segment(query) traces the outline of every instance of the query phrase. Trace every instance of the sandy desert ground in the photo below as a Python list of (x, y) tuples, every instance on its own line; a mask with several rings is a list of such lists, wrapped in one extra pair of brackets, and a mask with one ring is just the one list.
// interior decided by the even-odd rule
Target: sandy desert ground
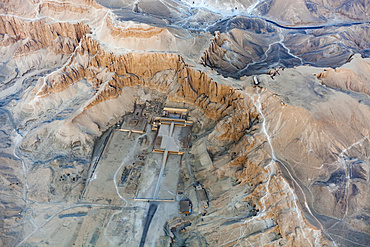
[[(367, 1), (274, 0), (182, 1), (174, 0), (16, 0), (0, 2), (0, 246), (368, 246), (370, 239), (369, 177), (370, 125), (370, 32), (369, 7)], [(180, 213), (180, 205), (183, 200), (192, 202), (191, 214)], [(186, 109), (186, 114), (169, 113), (164, 107)]]

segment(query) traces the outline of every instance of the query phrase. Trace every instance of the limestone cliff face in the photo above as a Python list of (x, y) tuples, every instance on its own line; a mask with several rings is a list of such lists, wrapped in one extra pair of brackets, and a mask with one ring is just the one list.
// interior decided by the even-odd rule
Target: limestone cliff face
[[(264, 221), (266, 234), (281, 244), (287, 242), (294, 245), (307, 245), (314, 240), (302, 239), (297, 242), (300, 237), (314, 235), (303, 230), (298, 236), (292, 238), (289, 228), (291, 216), (300, 219), (303, 211), (305, 216), (299, 224), (304, 228), (306, 224), (312, 224), (325, 233), (329, 239), (341, 232), (343, 239), (336, 240), (336, 244), (346, 245), (346, 239), (353, 240), (358, 232), (368, 233), (368, 227), (361, 220), (362, 215), (366, 215), (366, 202), (368, 202), (368, 174), (369, 119), (370, 113), (368, 108), (347, 96), (334, 95), (330, 100), (317, 105), (317, 109), (310, 113), (302, 108), (283, 105), (278, 97), (263, 89), (248, 89), (245, 94), (252, 97), (258, 107), (260, 100), (263, 113), (242, 138), (231, 145), (223, 148), (229, 142), (222, 142), (213, 137), (223, 133), (222, 128), (227, 127), (221, 120), (208, 138), (208, 150), (213, 158), (213, 165), (207, 168), (200, 167), (199, 178), (210, 187), (219, 208), (228, 208), (226, 197), (232, 197), (239, 202), (218, 214), (223, 219), (207, 218), (209, 224), (227, 224), (228, 216), (232, 210), (238, 211), (241, 219), (244, 212), (253, 213), (253, 209), (258, 211), (257, 216), (268, 215), (264, 220), (273, 219), (272, 222)], [(253, 234), (253, 227), (241, 224), (236, 231), (235, 224), (228, 229), (240, 238)], [(322, 215), (330, 216), (336, 222), (329, 224), (323, 223)], [(217, 240), (217, 230), (207, 232)], [(294, 196), (287, 192), (291, 186), (295, 188)], [(246, 192), (246, 197), (238, 198), (242, 189)], [(286, 212), (286, 208), (299, 208), (299, 210)], [(358, 235), (357, 240), (364, 241), (367, 237)], [(294, 199), (285, 201), (279, 198), (286, 196)], [(231, 178), (229, 188), (224, 181)], [(275, 157), (272, 162), (266, 152)], [(266, 133), (272, 138), (270, 146)], [(279, 222), (279, 228), (274, 224), (275, 220)], [(231, 239), (220, 239), (225, 243)], [(227, 149), (228, 156), (222, 154)], [(254, 224), (247, 219), (248, 224)], [(344, 227), (349, 230), (343, 232)], [(281, 235), (286, 236), (279, 240)], [(308, 219), (309, 223), (303, 219)]]
[[(165, 93), (169, 101), (189, 103), (202, 112), (205, 116), (218, 122), (211, 134), (207, 138), (207, 148), (215, 161), (213, 165), (196, 174), (197, 178), (209, 188), (212, 207), (210, 213), (204, 219), (202, 227), (192, 229), (206, 237), (208, 243), (232, 245), (239, 241), (246, 243), (250, 242), (260, 245), (265, 245), (271, 242), (276, 244), (305, 245), (316, 242), (322, 245), (330, 245), (320, 230), (310, 225), (301, 211), (301, 206), (298, 202), (295, 194), (281, 174), (278, 164), (271, 160), (268, 149), (266, 136), (260, 131), (264, 120), (253, 101), (248, 95), (256, 95), (255, 89), (249, 89), (248, 94), (212, 80), (207, 74), (187, 65), (180, 56), (171, 54), (149, 53), (144, 54), (132, 53), (124, 55), (117, 55), (104, 51), (98, 41), (84, 37), (67, 65), (39, 80), (38, 84), (29, 98), (29, 102), (23, 109), (33, 109), (34, 113), (47, 110), (48, 104), (41, 102), (53, 102), (56, 95), (65, 93), (83, 80), (94, 90), (94, 95), (72, 115), (58, 124), (59, 128), (53, 135), (45, 127), (45, 133), (38, 132), (39, 142), (34, 145), (30, 142), (36, 137), (31, 133), (21, 147), (33, 152), (45, 148), (47, 143), (42, 136), (48, 136), (49, 142), (52, 135), (53, 143), (60, 143), (61, 146), (53, 145), (54, 149), (65, 149), (78, 144), (87, 147), (91, 144), (91, 137), (98, 135), (113, 123), (109, 118), (98, 116), (112, 114), (108, 109), (112, 108), (125, 97), (125, 102), (135, 101), (129, 95), (129, 88), (145, 88)], [(226, 238), (230, 235), (220, 235), (219, 231), (241, 232), (239, 238)], [(241, 218), (239, 224), (233, 224), (229, 222), (237, 213)], [(237, 199), (236, 208), (228, 208), (228, 202), (234, 204)]]
[[(256, 102), (259, 97), (279, 102), (270, 92), (256, 88), (249, 88), (243, 94), (243, 98), (238, 101), (240, 108), (229, 117), (219, 122), (209, 136), (198, 141), (206, 143), (207, 149), (213, 159), (213, 164), (209, 166), (196, 166), (199, 171), (195, 175), (209, 190), (212, 206), (210, 211), (197, 226), (191, 227), (191, 231), (200, 231), (211, 242), (219, 245), (232, 246), (239, 243), (277, 246), (281, 245), (298, 246), (305, 246), (317, 244), (323, 246), (329, 246), (333, 244), (324, 238), (319, 225), (317, 229), (308, 222), (302, 212), (305, 206), (294, 193), (289, 184), (284, 178), (278, 164), (280, 161), (276, 158), (272, 159), (271, 155), (274, 156), (274, 146), (269, 146), (268, 135), (262, 130), (265, 121), (264, 116), (258, 113), (258, 103), (255, 107), (252, 101)], [(248, 127), (244, 128), (242, 123), (250, 122)], [(228, 231), (228, 235), (221, 234)], [(243, 115), (237, 114), (243, 111)]]
[(74, 24), (68, 23), (48, 23), (43, 20), (37, 21), (27, 21), (19, 18), (6, 16), (0, 16), (0, 31), (1, 37), (0, 46), (7, 47), (13, 45), (18, 42), (20, 44), (15, 51), (15, 56), (24, 56), (29, 53), (37, 51), (44, 48), (50, 48), (53, 53), (57, 54), (61, 53), (68, 54), (72, 53), (82, 37), (90, 31), (89, 27), (81, 23)]
[[(238, 101), (242, 94), (234, 89), (216, 82), (204, 73), (188, 66), (179, 55), (154, 53), (117, 55), (104, 51), (98, 42), (90, 38), (83, 38), (65, 66), (39, 79), (32, 92), (21, 107), (21, 111), (17, 114), (22, 120), (22, 126), (29, 128), (34, 122), (30, 121), (35, 115), (39, 116), (36, 122), (45, 120), (64, 111), (74, 113), (69, 115), (62, 114), (63, 117), (57, 117), (62, 121), (56, 121), (41, 128), (40, 133), (34, 132), (27, 137), (23, 145), (25, 150), (34, 153), (44, 149), (49, 149), (48, 140), (43, 138), (36, 145), (33, 140), (49, 134), (53, 137), (53, 150), (66, 150), (73, 153), (70, 147), (75, 146), (74, 143), (81, 143), (82, 149), (74, 154), (83, 155), (92, 151), (92, 140), (119, 120), (122, 115), (130, 111), (134, 102), (138, 98), (136, 88), (143, 88), (167, 94), (167, 100), (178, 102), (186, 102), (198, 107), (207, 117), (217, 121), (240, 107)], [(231, 140), (238, 140), (251, 124), (247, 121), (241, 125), (229, 126), (236, 129), (237, 133), (227, 132), (219, 137), (224, 139), (232, 135)], [(249, 116), (247, 112), (239, 110), (233, 124), (246, 120)], [(84, 101), (78, 104), (72, 102), (81, 97)], [(103, 110), (106, 106), (110, 110)], [(130, 89), (135, 91), (129, 94)], [(99, 111), (105, 112), (101, 115)]]
[(346, 64), (340, 68), (334, 69), (329, 68), (324, 72), (317, 74), (317, 78), (321, 80), (324, 85), (335, 88), (339, 88), (345, 90), (368, 94), (370, 93), (370, 86), (369, 82), (370, 74), (370, 64), (369, 60), (363, 59), (357, 53), (350, 63)]
[(92, 10), (97, 9), (102, 9), (103, 7), (98, 4), (93, 0), (79, 0), (75, 1), (63, 1), (65, 2), (56, 1), (40, 2), (38, 6), (38, 10), (41, 15), (45, 15), (48, 16), (52, 15), (57, 17), (59, 15), (57, 14), (62, 15), (66, 13), (67, 13), (69, 18), (79, 15), (85, 15), (89, 14)]
[(35, 19), (53, 14), (54, 17), (58, 17), (58, 12), (62, 16), (71, 18), (75, 14), (84, 14), (91, 11), (92, 8), (102, 9), (103, 7), (98, 4), (93, 0), (85, 0), (63, 1), (57, 1), (23, 0), (3, 0), (0, 6), (0, 14), (10, 15), (27, 18)]
[[(195, 144), (203, 143), (211, 164), (204, 166), (191, 156), (195, 177), (207, 188), (211, 202), (207, 214), (194, 221), (185, 234), (199, 234), (209, 245), (302, 246), (331, 246), (335, 234), (351, 241), (360, 234), (364, 241), (369, 233), (368, 217), (369, 171), (369, 108), (357, 100), (336, 92), (320, 101), (309, 110), (296, 106), (288, 106), (276, 95), (268, 90), (252, 86), (247, 78), (236, 80), (222, 78), (200, 65), (198, 59), (202, 53), (202, 63), (224, 74), (239, 78), (250, 70), (265, 70), (275, 62), (290, 66), (304, 63), (347, 59), (349, 49), (367, 50), (367, 36), (357, 42), (358, 33), (367, 26), (341, 27), (339, 34), (332, 35), (333, 29), (325, 29), (304, 33), (288, 33), (257, 18), (234, 17), (207, 31), (218, 31), (209, 43), (210, 34), (193, 33), (188, 30), (177, 30), (164, 24), (153, 25), (144, 15), (134, 14), (150, 24), (121, 21), (110, 10), (99, 5), (94, 0), (66, 1), (23, 1), (8, 2), (0, 7), (0, 42), (1, 62), (11, 61), (2, 68), (0, 78), (10, 75), (4, 83), (4, 87), (15, 85), (11, 93), (1, 91), (0, 137), (5, 150), (0, 157), (7, 167), (15, 166), (3, 173), (11, 187), (3, 190), (14, 196), (14, 204), (7, 203), (9, 218), (6, 223), (6, 237), (25, 232), (21, 245), (36, 231), (35, 242), (44, 238), (42, 228), (61, 212), (54, 208), (43, 215), (39, 211), (48, 201), (62, 203), (67, 210), (71, 202), (78, 202), (79, 185), (72, 188), (74, 180), (86, 177), (88, 162), (95, 140), (131, 110), (136, 100), (149, 101), (156, 97), (172, 102), (187, 103), (198, 125), (194, 135)], [(318, 74), (318, 78), (329, 87), (369, 94), (369, 63), (354, 59), (355, 65)], [(301, 0), (283, 11), (275, 1), (270, 15), (282, 14), (284, 18), (294, 12), (294, 7), (303, 5)], [(318, 17), (309, 16), (308, 9), (304, 8), (305, 17), (287, 20), (299, 24), (316, 22)], [(67, 180), (73, 181), (68, 185), (57, 187), (49, 186)], [(306, 77), (289, 78), (303, 83)], [(88, 229), (92, 234), (95, 239), (95, 229)], [(113, 218), (115, 211), (105, 217)], [(17, 223), (21, 216), (23, 226)], [(60, 160), (66, 159), (65, 168)], [(64, 170), (70, 175), (64, 177)], [(86, 163), (77, 164), (84, 159)]]
[[(121, 94), (123, 87), (127, 86), (132, 87), (137, 85), (150, 88), (159, 91), (169, 93), (168, 96), (171, 100), (191, 103), (202, 109), (208, 117), (217, 120), (226, 115), (232, 109), (236, 107), (234, 101), (240, 97), (240, 93), (229, 87), (217, 83), (210, 78), (204, 73), (190, 68), (183, 60), (181, 56), (170, 54), (149, 53), (145, 54), (137, 54), (133, 53), (119, 56), (106, 52), (102, 49), (97, 41), (89, 38), (84, 38), (69, 63), (61, 69), (49, 75), (39, 83), (35, 90), (36, 96), (41, 98), (57, 92), (61, 92), (75, 83), (85, 78), (96, 91), (95, 95), (85, 109), (88, 109), (106, 100), (116, 98)], [(107, 77), (99, 79), (99, 75), (104, 72), (108, 76), (109, 74), (110, 79), (106, 81)]]
[(0, 16), (0, 60), (4, 65), (1, 70), (0, 75), (6, 78), (0, 85), (1, 88), (5, 88), (14, 87), (14, 83), (29, 71), (46, 70), (56, 66), (61, 65), (66, 61), (76, 48), (83, 36), (90, 32), (90, 27), (82, 22), (75, 23), (63, 22), (55, 22), (47, 18), (37, 19), (25, 19), (8, 15)]
[[(231, 231), (247, 232), (239, 236), (259, 244), (266, 244), (274, 238), (279, 243), (288, 243), (294, 245), (306, 245), (310, 243), (319, 242), (324, 245), (331, 245), (324, 239), (321, 231), (327, 231), (321, 225), (316, 213), (324, 213), (333, 217), (343, 217), (342, 210), (347, 211), (346, 221), (355, 227), (357, 214), (352, 210), (354, 201), (361, 201), (366, 192), (363, 182), (356, 182), (356, 188), (363, 188), (355, 195), (349, 195), (349, 187), (345, 184), (342, 196), (325, 185), (332, 175), (328, 172), (335, 166), (341, 170), (340, 162), (336, 164), (336, 148), (361, 137), (355, 133), (358, 129), (363, 135), (368, 136), (367, 127), (357, 125), (351, 138), (345, 138), (344, 133), (352, 133), (345, 125), (338, 125), (339, 112), (322, 109), (314, 118), (307, 112), (299, 108), (286, 107), (279, 98), (268, 92), (257, 88), (244, 92), (214, 81), (207, 74), (189, 66), (178, 55), (154, 53), (116, 55), (105, 51), (97, 41), (90, 38), (82, 38), (80, 44), (67, 64), (60, 69), (40, 79), (23, 110), (35, 114), (47, 111), (57, 95), (64, 95), (85, 80), (93, 95), (70, 116), (56, 125), (56, 133), (51, 134), (50, 130), (45, 129), (37, 133), (38, 143), (32, 144), (35, 134), (30, 134), (21, 146), (31, 152), (46, 148), (47, 142), (42, 136), (53, 136), (53, 149), (68, 149), (78, 143), (84, 148), (79, 150), (89, 154), (93, 139), (119, 119), (111, 116), (123, 114), (131, 109), (129, 105), (113, 110), (117, 104), (134, 102), (135, 98), (128, 95), (132, 92), (128, 88), (145, 88), (165, 93), (170, 101), (190, 103), (203, 112), (205, 116), (218, 122), (214, 129), (207, 138), (207, 148), (213, 159), (214, 165), (203, 170), (196, 175), (207, 187), (211, 188), (210, 195), (215, 208), (222, 208), (222, 213), (211, 212), (201, 233), (209, 236), (208, 241), (227, 243), (227, 239), (218, 239), (218, 233), (213, 231), (214, 227)], [(236, 194), (241, 192), (238, 208), (232, 210), (245, 210), (249, 218), (238, 225), (227, 223), (231, 212), (228, 208), (226, 199), (231, 187)], [(297, 163), (310, 164), (294, 170), (287, 180), (281, 175), (291, 168), (286, 164)], [(322, 170), (326, 175), (312, 172), (312, 169), (319, 169), (326, 162), (334, 164)], [(344, 144), (334, 143), (328, 146), (327, 139), (341, 138)], [(247, 237), (254, 234), (256, 228), (268, 234), (257, 237)], [(314, 197), (305, 197), (305, 189), (316, 192)], [(316, 201), (322, 205), (330, 202), (330, 210), (322, 206), (313, 206)], [(264, 103), (259, 106), (264, 112), (265, 118), (257, 109), (257, 100)], [(270, 147), (266, 132), (274, 136)], [(312, 154), (305, 155), (307, 146), (311, 147)], [(303, 187), (295, 192), (289, 186), (299, 186)], [(219, 217), (227, 217), (223, 220), (211, 220)], [(272, 152), (278, 157), (271, 161)], [(263, 127), (264, 120), (271, 124)], [(321, 115), (329, 111), (333, 115)], [(225, 179), (229, 181), (225, 186)]]

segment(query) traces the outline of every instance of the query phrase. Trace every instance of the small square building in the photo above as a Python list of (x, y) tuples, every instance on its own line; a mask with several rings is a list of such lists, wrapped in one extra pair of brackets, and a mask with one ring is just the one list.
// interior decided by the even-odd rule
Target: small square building
[(187, 214), (191, 214), (192, 210), (192, 204), (190, 200), (181, 200), (179, 203), (179, 209), (180, 213)]

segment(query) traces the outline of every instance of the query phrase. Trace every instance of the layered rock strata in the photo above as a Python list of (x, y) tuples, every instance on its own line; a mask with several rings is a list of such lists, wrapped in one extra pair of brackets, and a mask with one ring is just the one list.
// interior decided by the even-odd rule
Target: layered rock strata
[[(209, 189), (214, 182), (217, 186), (210, 190), (211, 210), (204, 220), (202, 233), (209, 244), (221, 243), (230, 245), (239, 242), (253, 242), (257, 244), (266, 244), (270, 242), (301, 245), (317, 242), (325, 245), (331, 243), (324, 239), (321, 232), (306, 221), (293, 190), (282, 176), (276, 161), (271, 160), (270, 152), (263, 151), (268, 138), (261, 130), (264, 120), (256, 105), (257, 95), (254, 89), (250, 89), (247, 94), (216, 82), (202, 72), (189, 67), (180, 56), (168, 54), (131, 54), (118, 56), (104, 51), (96, 40), (84, 37), (67, 65), (40, 80), (22, 108), (33, 115), (46, 111), (49, 104), (44, 102), (53, 102), (54, 96), (66, 91), (84, 79), (95, 92), (94, 96), (73, 114), (57, 126), (63, 127), (53, 134), (50, 130), (54, 129), (53, 124), (49, 124), (27, 135), (22, 145), (22, 149), (35, 153), (45, 150), (51, 138), (53, 142), (62, 144), (52, 146), (57, 150), (62, 150), (76, 145), (77, 140), (84, 147), (84, 153), (91, 147), (93, 138), (109, 127), (115, 121), (111, 119), (98, 117), (95, 109), (105, 104), (105, 109), (113, 107), (123, 96), (128, 100), (135, 100), (124, 95), (126, 88), (134, 87), (148, 88), (166, 93), (169, 101), (184, 102), (193, 105), (207, 117), (218, 122), (208, 139), (208, 150), (214, 158), (214, 166), (195, 174)], [(237, 185), (232, 186), (233, 192), (238, 193), (239, 203), (236, 210), (244, 215), (236, 225), (226, 223), (235, 216), (227, 205), (237, 199), (225, 195), (229, 192), (225, 188), (235, 181)], [(214, 232), (215, 226), (221, 230), (244, 232), (236, 239), (220, 239), (219, 232)], [(39, 141), (37, 145), (29, 145), (36, 135)], [(226, 187), (222, 185), (226, 178), (228, 182)], [(256, 230), (265, 233), (255, 235)], [(214, 220), (225, 216), (224, 220)], [(113, 114), (111, 111), (104, 114)]]
[[(195, 122), (192, 151), (198, 153), (196, 146), (202, 144), (212, 164), (203, 167), (195, 157), (191, 157), (195, 176), (209, 191), (210, 207), (205, 215), (202, 211), (182, 237), (192, 246), (196, 238), (204, 245), (263, 245), (324, 246), (368, 243), (369, 230), (368, 215), (369, 169), (368, 151), (369, 141), (369, 107), (351, 96), (353, 92), (368, 94), (368, 62), (355, 58), (346, 68), (315, 73), (324, 85), (349, 91), (348, 95), (331, 89), (318, 89), (308, 76), (292, 77), (298, 71), (290, 68), (280, 73), (284, 79), (261, 79), (261, 86), (288, 84), (292, 81), (301, 83), (296, 92), (278, 95), (259, 87), (251, 87), (251, 78), (236, 80), (223, 78), (198, 64), (198, 59), (203, 52), (202, 64), (217, 69), (220, 73), (238, 78), (247, 73), (247, 69), (266, 70), (271, 64), (282, 63), (288, 67), (305, 63), (343, 63), (353, 50), (366, 54), (368, 45), (366, 23), (340, 27), (338, 33), (333, 34), (337, 27), (290, 33), (260, 19), (241, 17), (225, 18), (205, 31), (218, 31), (208, 47), (209, 34), (171, 28), (171, 18), (149, 24), (148, 18), (140, 13), (141, 9), (150, 11), (150, 5), (137, 6), (134, 16), (147, 24), (119, 20), (110, 10), (90, 1), (23, 1), (26, 5), (9, 4), (1, 6), (0, 24), (3, 86), (5, 90), (0, 92), (1, 106), (1, 159), (4, 166), (2, 189), (5, 200), (4, 226), (1, 240), (3, 245), (48, 244), (44, 239), (52, 239), (59, 230), (47, 235), (46, 226), (56, 219), (63, 223), (63, 217), (74, 217), (74, 213), (61, 215), (64, 211), (82, 205), (79, 197), (84, 184), (95, 139), (130, 111), (137, 100), (151, 100), (157, 92), (168, 102), (184, 103), (191, 109), (190, 116)], [(97, 237), (97, 230), (90, 228), (89, 220), (81, 219), (75, 232), (86, 245), (98, 237), (105, 246), (111, 244), (105, 233), (113, 234), (108, 226), (116, 212), (104, 210), (106, 227), (103, 234)], [(307, 87), (316, 95), (305, 100), (311, 102), (299, 106), (295, 97)], [(297, 24), (313, 23), (316, 19), (306, 15), (306, 19), (291, 20)], [(205, 17), (208, 13), (194, 14), (189, 12), (191, 18)], [(105, 207), (116, 207), (107, 198)], [(102, 206), (83, 203), (87, 208)], [(89, 214), (82, 210), (79, 215)], [(222, 18), (215, 14), (211, 18)], [(173, 16), (183, 16), (180, 12)]]

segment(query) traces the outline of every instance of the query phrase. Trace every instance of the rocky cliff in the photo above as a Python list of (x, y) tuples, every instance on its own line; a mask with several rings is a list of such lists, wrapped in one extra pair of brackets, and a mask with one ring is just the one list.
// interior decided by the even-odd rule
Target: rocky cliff
[[(185, 167), (190, 162), (194, 177), (207, 189), (210, 205), (206, 211), (196, 207), (189, 226), (171, 239), (173, 247), (179, 242), (193, 246), (217, 245), (224, 246), (332, 246), (367, 245), (369, 238), (369, 122), (368, 82), (370, 67), (367, 59), (349, 55), (354, 51), (367, 55), (367, 23), (339, 26), (337, 34), (333, 34), (336, 25), (299, 31), (274, 24), (259, 17), (250, 18), (246, 14), (261, 12), (265, 17), (272, 16), (287, 22), (316, 25), (327, 12), (335, 2), (317, 3), (317, 12), (300, 0), (281, 12), (279, 1), (238, 3), (239, 16), (228, 16), (200, 8), (190, 9), (200, 3), (154, 2), (166, 6), (166, 11), (147, 2), (133, 4), (129, 2), (91, 1), (18, 1), (27, 7), (17, 8), (16, 3), (1, 3), (0, 29), (1, 75), (0, 108), (1, 168), (4, 221), (2, 227), (1, 244), (6, 245), (120, 245), (111, 239), (122, 241), (126, 225), (143, 226), (145, 217), (140, 212), (148, 207), (145, 201), (134, 207), (125, 202), (116, 180), (123, 165), (130, 161), (126, 156), (133, 156), (139, 139), (115, 136), (111, 146), (120, 148), (118, 154), (103, 149), (102, 158), (115, 157), (110, 166), (118, 165), (116, 172), (96, 175), (91, 181), (104, 179), (105, 192), (99, 194), (99, 200), (89, 201), (83, 197), (97, 150), (106, 137), (112, 127), (133, 109), (135, 102), (157, 102), (177, 104), (189, 109), (190, 119), (194, 121), (190, 152), (181, 162)], [(342, 64), (348, 59), (348, 63), (337, 69), (293, 65), (312, 64)], [(354, 1), (343, 18), (355, 19), (354, 14), (361, 5)], [(169, 212), (159, 229), (164, 229), (178, 219)], [(286, 19), (299, 5), (303, 12), (298, 19)], [(244, 76), (274, 68), (274, 75)], [(174, 235), (165, 230), (160, 232), (157, 243)], [(349, 3), (337, 7), (334, 16), (342, 16), (341, 12)], [(210, 161), (205, 165), (198, 156), (201, 152)], [(195, 28), (200, 19), (206, 28)], [(130, 229), (135, 237), (142, 230)], [(134, 223), (127, 223), (132, 215), (137, 219)], [(214, 26), (207, 23), (208, 19), (214, 21)], [(180, 21), (185, 15), (187, 22)]]
[(330, 87), (337, 88), (344, 90), (357, 92), (358, 93), (362, 93), (369, 94), (369, 80), (370, 76), (369, 72), (370, 64), (368, 60), (364, 60), (358, 55), (351, 57), (351, 61), (340, 68), (334, 69), (326, 69), (325, 72), (320, 73), (316, 76), (326, 85)]

